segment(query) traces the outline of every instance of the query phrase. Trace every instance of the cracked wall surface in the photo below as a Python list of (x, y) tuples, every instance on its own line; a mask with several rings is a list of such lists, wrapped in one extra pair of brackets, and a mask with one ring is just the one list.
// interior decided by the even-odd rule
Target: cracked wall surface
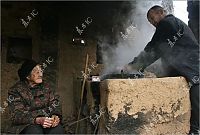
[(130, 134), (128, 133), (135, 134), (187, 134), (189, 127), (190, 110), (189, 89), (188, 85), (186, 81), (183, 77), (169, 77), (165, 78), (154, 78), (132, 79), (110, 79), (106, 80), (101, 83), (101, 107), (107, 107), (107, 114), (101, 117), (99, 129), (99, 133)]

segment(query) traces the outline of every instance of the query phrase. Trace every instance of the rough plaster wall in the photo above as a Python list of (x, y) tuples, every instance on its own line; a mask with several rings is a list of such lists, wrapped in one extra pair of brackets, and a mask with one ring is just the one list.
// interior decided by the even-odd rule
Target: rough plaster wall
[[(44, 74), (45, 80), (49, 81), (56, 90), (61, 97), (61, 100), (63, 108), (63, 114), (64, 118), (73, 115), (77, 115), (77, 112), (79, 105), (81, 89), (81, 80), (76, 78), (82, 77), (81, 71), (85, 70), (84, 69), (86, 52), (89, 54), (89, 65), (96, 62), (96, 58), (95, 54), (96, 48), (96, 43), (92, 40), (88, 39), (87, 47), (74, 47), (71, 43), (72, 36), (71, 33), (73, 31), (66, 31), (66, 22), (70, 19), (59, 16), (54, 15), (54, 9), (51, 10), (51, 7), (40, 5), (32, 5), (29, 2), (25, 3), (16, 3), (18, 2), (12, 4), (8, 4), (8, 8), (2, 8), (2, 26), (2, 36), (3, 36), (1, 64), (2, 64), (1, 75), (1, 105), (3, 108), (3, 101), (5, 101), (7, 97), (7, 91), (18, 79), (17, 71), (21, 64), (10, 64), (6, 63), (6, 58), (7, 46), (8, 44), (7, 39), (9, 36), (14, 37), (32, 37), (32, 47), (33, 54), (32, 58), (38, 61), (42, 62), (46, 60), (48, 56), (52, 56), (54, 60), (45, 70)], [(19, 18), (24, 18), (34, 9), (39, 9), (39, 15), (32, 19), (27, 29), (24, 27), (19, 20)], [(8, 111), (2, 114), (2, 132), (4, 132), (7, 125)], [(91, 74), (95, 74), (99, 73), (99, 68), (102, 65), (99, 65), (98, 68), (93, 70)], [(51, 24), (48, 22), (55, 23), (55, 28), (47, 29)], [(59, 81), (55, 78), (59, 76)], [(60, 47), (58, 51), (58, 43)], [(61, 23), (59, 25), (59, 19)], [(58, 32), (60, 33), (58, 38)], [(58, 84), (58, 90), (56, 88)]]
[[(39, 60), (41, 63), (45, 63), (47, 66), (44, 71), (44, 80), (48, 82), (51, 87), (54, 91), (57, 91), (57, 75), (58, 69), (57, 71), (58, 63), (58, 38), (59, 26), (59, 22), (58, 13), (53, 11), (57, 10), (55, 9), (57, 8), (51, 5), (53, 4), (49, 4), (47, 3), (45, 7), (43, 2), (43, 5), (41, 5), (37, 4), (38, 7), (40, 11), (39, 26), (40, 30), (39, 37), (40, 35), (39, 54)], [(47, 63), (49, 57), (52, 62)]]
[[(80, 10), (77, 6), (72, 4), (75, 8), (76, 10), (73, 15), (68, 12), (67, 13), (65, 8), (67, 7), (67, 6), (61, 10), (59, 17), (60, 21), (59, 25), (58, 48), (58, 59), (59, 57), (58, 66), (58, 91), (60, 94), (63, 104), (62, 109), (63, 107), (63, 115), (65, 119), (74, 116), (76, 121), (77, 118), (78, 110), (80, 106), (81, 88), (81, 81), (83, 81), (79, 78), (83, 77), (81, 71), (84, 71), (84, 69), (86, 58), (86, 53), (87, 55), (88, 53), (89, 57), (88, 67), (92, 70), (91, 75), (93, 75), (97, 74), (101, 71), (102, 65), (98, 65), (98, 67), (94, 69), (90, 67), (92, 63), (96, 66), (96, 41), (89, 36), (89, 31), (94, 24), (98, 24), (95, 21), (96, 18), (93, 18), (92, 16), (93, 22), (86, 27), (83, 33), (84, 37), (86, 40), (86, 46), (77, 46), (72, 43), (72, 40), (73, 36), (78, 34), (76, 30), (74, 32), (74, 30), (77, 24), (80, 28), (80, 26), (83, 21), (89, 16), (92, 14), (88, 13), (86, 12), (88, 11), (82, 11), (86, 13), (82, 15), (81, 11), (77, 12), (82, 9), (83, 10), (81, 7)], [(93, 32), (94, 34), (94, 29)]]
[[(71, 115), (73, 114), (77, 115), (77, 109), (79, 108), (79, 104), (81, 91), (81, 80), (77, 78), (82, 77), (83, 77), (81, 71), (84, 71), (84, 68), (86, 56), (87, 52), (89, 55), (89, 62), (88, 66), (90, 66), (93, 62), (96, 64), (95, 54), (96, 46), (94, 42), (93, 41), (89, 41), (86, 47), (74, 46), (68, 42), (72, 39), (66, 39), (67, 35), (66, 33), (66, 35), (61, 32), (60, 35), (64, 35), (60, 37), (59, 48), (59, 63), (58, 84), (58, 91), (62, 93), (60, 93), (63, 103), (63, 112), (65, 112), (63, 115), (66, 117)], [(95, 70), (92, 70), (91, 74), (95, 74), (99, 73), (98, 69), (102, 67), (101, 66), (100, 64)]]
[[(106, 107), (108, 114), (102, 117), (99, 128), (99, 133), (105, 133), (124, 134), (128, 133), (141, 134), (186, 134), (189, 129), (190, 107), (189, 93), (189, 89), (188, 85), (186, 81), (183, 77), (174, 77), (172, 78), (166, 78), (126, 79), (108, 79), (101, 83), (101, 107)], [(105, 127), (106, 124), (107, 130)]]
[[(6, 101), (7, 103), (7, 98), (8, 94), (7, 93), (9, 88), (14, 84), (15, 84), (18, 79), (17, 71), (20, 66), (20, 64), (12, 64), (6, 63), (6, 50), (7, 52), (6, 48), (3, 47), (2, 49), (1, 56), (2, 54), (1, 59), (1, 107), (4, 107), (4, 104), (2, 104)], [(1, 128), (2, 130), (0, 131), (4, 131), (6, 127), (6, 125), (8, 122), (8, 118), (10, 117), (8, 113), (8, 109), (6, 106), (5, 112), (1, 113)]]
[[(37, 17), (32, 20), (27, 28), (24, 27), (21, 23), (19, 19), (21, 18), (25, 18), (35, 7), (29, 3), (21, 3), (19, 2), (12, 5), (13, 4), (8, 4), (8, 8), (6, 8), (2, 7), (1, 12), (1, 17), (2, 17), (1, 21), (2, 25), (1, 30), (2, 42), (1, 47), (2, 45), (1, 52), (1, 107), (5, 107), (3, 103), (6, 102), (8, 89), (13, 85), (19, 80), (18, 76), (17, 71), (21, 65), (22, 64), (17, 64), (7, 63), (6, 60), (8, 41), (8, 37), (32, 37), (32, 47), (33, 45), (32, 52), (32, 58), (36, 60), (40, 59), (39, 58), (38, 51), (39, 53), (39, 48), (38, 44), (39, 40), (38, 34), (37, 21), (36, 22)], [(5, 112), (1, 113), (1, 132), (4, 132), (9, 124), (8, 118), (10, 117), (8, 113), (8, 109), (7, 106)]]

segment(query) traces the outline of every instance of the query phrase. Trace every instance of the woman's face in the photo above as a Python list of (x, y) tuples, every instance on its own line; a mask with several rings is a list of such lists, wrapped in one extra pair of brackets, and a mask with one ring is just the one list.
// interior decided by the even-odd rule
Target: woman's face
[(33, 84), (37, 84), (42, 83), (43, 79), (42, 81), (43, 74), (42, 70), (40, 66), (41, 65), (36, 65), (38, 66), (35, 66), (31, 72), (31, 73), (27, 78), (29, 82), (29, 83)]

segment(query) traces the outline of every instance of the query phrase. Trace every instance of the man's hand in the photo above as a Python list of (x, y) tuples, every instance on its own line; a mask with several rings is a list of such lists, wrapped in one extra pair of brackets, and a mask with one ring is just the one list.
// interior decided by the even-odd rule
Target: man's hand
[(133, 73), (134, 71), (134, 73), (138, 72), (138, 68), (137, 70), (138, 67), (134, 65), (130, 64), (128, 64), (124, 66), (122, 70), (123, 70), (124, 73)]
[(51, 117), (54, 119), (54, 123), (53, 121), (52, 127), (56, 127), (60, 122), (60, 120), (58, 116), (54, 115)]
[(43, 117), (37, 117), (35, 121), (37, 125), (38, 124), (39, 124), (43, 126), (43, 128), (50, 128), (52, 126), (53, 122), (53, 118)]
[(128, 64), (124, 66), (122, 70), (126, 73), (127, 72), (131, 72), (132, 68), (130, 64), (129, 66)]

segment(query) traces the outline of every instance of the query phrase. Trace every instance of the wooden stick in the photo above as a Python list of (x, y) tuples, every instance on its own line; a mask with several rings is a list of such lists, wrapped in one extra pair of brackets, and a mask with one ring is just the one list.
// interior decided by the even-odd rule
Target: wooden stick
[[(81, 95), (80, 106), (78, 116), (78, 120), (79, 122), (81, 111), (82, 103), (84, 91), (85, 83), (87, 78), (84, 76), (83, 78), (83, 82), (81, 90)], [(89, 55), (87, 54), (86, 56), (85, 69), (84, 73), (87, 74), (87, 70), (88, 64)], [(76, 128), (76, 132), (75, 132), (77, 135), (79, 124), (79, 123), (78, 121)]]

